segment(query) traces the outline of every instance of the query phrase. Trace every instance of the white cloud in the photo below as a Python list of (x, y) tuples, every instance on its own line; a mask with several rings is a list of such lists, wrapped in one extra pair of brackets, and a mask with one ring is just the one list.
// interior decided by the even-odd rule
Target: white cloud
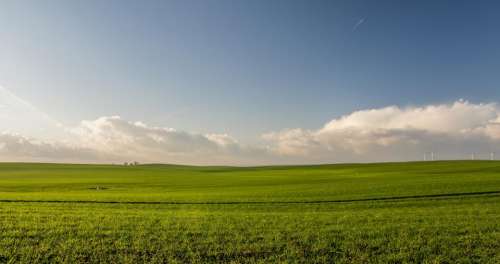
[(214, 164), (253, 164), (266, 163), (265, 154), (263, 149), (249, 147), (241, 144), (227, 134), (203, 134), (180, 131), (170, 128), (166, 128), (149, 126), (141, 122), (131, 122), (124, 120), (117, 116), (102, 117), (92, 121), (83, 121), (75, 128), (67, 129), (67, 140), (44, 141), (25, 137), (18, 134), (4, 133), (0, 135), (0, 159), (6, 161), (99, 162), (111, 162), (136, 161), (152, 163)]
[(93, 121), (84, 121), (76, 128), (71, 130), (81, 139), (81, 144), (107, 152), (113, 152), (133, 154), (141, 154), (146, 155), (151, 152), (162, 152), (183, 154), (196, 152), (201, 153), (215, 151), (224, 151), (226, 144), (220, 144), (224, 136), (218, 135), (212, 135), (208, 136), (180, 131), (170, 128), (152, 127), (140, 122), (131, 122), (124, 120), (117, 116), (111, 117), (102, 117)]
[(395, 160), (420, 159), (424, 152), (435, 152), (440, 153), (442, 158), (464, 158), (472, 152), (481, 153), (486, 157), (489, 152), (500, 150), (500, 121), (499, 116), (500, 110), (496, 104), (474, 104), (461, 100), (451, 104), (432, 105), (421, 107), (413, 107), (401, 108), (394, 106), (376, 109), (357, 111), (329, 122), (322, 129), (314, 130), (293, 129), (264, 135), (264, 139), (269, 142), (271, 150), (277, 154), (291, 157), (302, 156), (305, 161), (320, 162), (376, 161)]
[(473, 104), (460, 100), (450, 105), (431, 105), (423, 107), (412, 107), (403, 109), (393, 106), (377, 109), (358, 111), (328, 123), (322, 130), (324, 132), (342, 129), (356, 128), (364, 130), (387, 129), (407, 129), (422, 130), (434, 132), (443, 132), (448, 133), (461, 132), (481, 126), (493, 121), (498, 117), (498, 109), (496, 104)]
[[(500, 109), (496, 103), (482, 104), (474, 104), (462, 100), (449, 104), (445, 104), (403, 108), (395, 106), (357, 111), (333, 120), (318, 129), (297, 128), (268, 133), (262, 136), (263, 143), (248, 147), (227, 134), (205, 134), (180, 131), (172, 128), (150, 126), (142, 122), (130, 122), (117, 116), (103, 117), (88, 121), (83, 121), (75, 127), (65, 128), (57, 124), (54, 128), (59, 130), (55, 137), (39, 137), (41, 131), (33, 131), (31, 122), (38, 119), (48, 121), (42, 124), (54, 124), (49, 117), (5, 89), (0, 90), (0, 123), (0, 160), (7, 161), (95, 162), (119, 162), (136, 160), (140, 162), (202, 164), (225, 164), (238, 165), (300, 163), (322, 163), (411, 160), (421, 159), (425, 152), (436, 152), (439, 158), (449, 159), (466, 158), (474, 151), (477, 157), (488, 158), (491, 151), (500, 152)], [(7, 129), (11, 126), (20, 130)], [(12, 119), (18, 123), (12, 124)]]
[(180, 131), (170, 128), (148, 126), (141, 122), (131, 122), (124, 120), (117, 116), (104, 117), (91, 121), (84, 121), (77, 127), (70, 130), (75, 136), (77, 144), (104, 153), (119, 155), (125, 159), (135, 159), (145, 162), (195, 163), (201, 164), (220, 163), (236, 163), (243, 164), (248, 163), (248, 159), (253, 160), (252, 154), (260, 149), (243, 146), (227, 134), (203, 134)]
[(17, 134), (3, 133), (0, 136), (0, 156), (3, 161), (50, 161), (73, 162), (94, 162), (112, 159), (113, 156), (104, 156), (95, 150), (78, 146), (74, 146), (62, 142), (52, 143), (29, 138)]

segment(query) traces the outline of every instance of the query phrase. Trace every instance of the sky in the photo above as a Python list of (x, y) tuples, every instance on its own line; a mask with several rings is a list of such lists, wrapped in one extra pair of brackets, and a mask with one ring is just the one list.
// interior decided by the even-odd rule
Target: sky
[(432, 152), (441, 159), (462, 159), (474, 155), (480, 158), (490, 158), (492, 152), (500, 152), (499, 103), (500, 35), (500, 4), (496, 1), (273, 1), (247, 0), (129, 1), (125, 0), (49, 1), (26, 1), (3, 0), (0, 6), (0, 161), (94, 162), (103, 163), (129, 161), (198, 164), (254, 165), (418, 160)]

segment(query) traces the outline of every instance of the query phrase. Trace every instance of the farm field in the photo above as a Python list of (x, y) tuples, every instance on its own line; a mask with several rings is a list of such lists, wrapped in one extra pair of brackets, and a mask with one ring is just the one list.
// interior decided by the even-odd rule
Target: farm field
[(168, 165), (117, 166), (107, 165), (77, 165), (0, 163), (0, 263), (62, 262), (67, 263), (92, 262), (119, 263), (267, 263), (271, 262), (292, 263), (500, 263), (500, 161), (439, 161), (428, 162), (259, 167), (242, 168), (232, 167), (199, 167)]

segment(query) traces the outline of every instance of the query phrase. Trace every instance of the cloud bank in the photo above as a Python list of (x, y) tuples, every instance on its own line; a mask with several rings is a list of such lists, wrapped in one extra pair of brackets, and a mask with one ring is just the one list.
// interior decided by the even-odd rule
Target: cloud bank
[(260, 151), (243, 145), (227, 134), (203, 134), (180, 131), (170, 128), (148, 126), (141, 122), (129, 122), (117, 116), (104, 117), (91, 121), (84, 121), (77, 127), (69, 130), (74, 136), (78, 145), (87, 147), (102, 153), (117, 155), (123, 159), (127, 158), (147, 162), (157, 162), (203, 164), (233, 164), (246, 163), (246, 159), (250, 159)]
[[(30, 134), (31, 129), (17, 130), (26, 133), (19, 133), (14, 129), (5, 129), (15, 119), (13, 109), (9, 104), (15, 106), (16, 113), (26, 108), (27, 115), (18, 115), (30, 117), (25, 122), (29, 122), (38, 115), (49, 121), (49, 116), (38, 112), (28, 104), (4, 90), (0, 92), (0, 121), (3, 125), (0, 135), (0, 160), (5, 161), (30, 161), (120, 163), (126, 161), (137, 161), (145, 163), (219, 164), (236, 165), (285, 164), (392, 161), (422, 160), (425, 153), (433, 152), (438, 159), (467, 159), (474, 153), (476, 158), (489, 158), (492, 152), (500, 153), (500, 108), (496, 103), (476, 104), (461, 100), (448, 104), (429, 105), (417, 107), (404, 107), (392, 106), (376, 109), (360, 110), (327, 122), (323, 127), (316, 129), (297, 128), (271, 132), (261, 135), (261, 143), (250, 146), (244, 144), (227, 134), (205, 134), (182, 131), (171, 128), (150, 126), (142, 122), (131, 122), (117, 116), (101, 117), (94, 120), (83, 121), (73, 127), (56, 126), (60, 131), (56, 138), (40, 137)], [(20, 128), (30, 128), (26, 125)]]
[(445, 159), (464, 159), (475, 153), (477, 157), (489, 158), (490, 153), (500, 150), (500, 110), (497, 104), (493, 103), (485, 104), (474, 104), (460, 100), (451, 104), (431, 105), (420, 107), (410, 107), (402, 108), (395, 106), (366, 110), (357, 111), (326, 123), (322, 128), (316, 130), (292, 129), (269, 133), (263, 136), (268, 142), (271, 150), (278, 155), (293, 157), (301, 156), (305, 159), (314, 162), (330, 161), (334, 162), (421, 160), (425, 153), (433, 152)]
[(103, 117), (90, 121), (83, 121), (75, 128), (66, 128), (66, 136), (64, 140), (49, 141), (26, 137), (19, 134), (5, 133), (0, 134), (0, 158), (4, 161), (37, 161), (60, 162), (119, 163), (133, 161), (152, 163), (212, 164), (234, 164), (241, 165), (266, 163), (265, 157), (268, 153), (262, 148), (245, 146), (226, 134), (203, 134), (180, 131), (171, 128), (153, 127), (140, 122), (129, 122), (117, 116)]

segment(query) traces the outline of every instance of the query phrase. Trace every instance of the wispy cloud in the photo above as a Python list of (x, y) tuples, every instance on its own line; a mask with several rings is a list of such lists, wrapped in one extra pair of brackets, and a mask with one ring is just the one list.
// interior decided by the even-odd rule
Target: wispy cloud
[(357, 30), (359, 26), (360, 26), (364, 23), (366, 19), (364, 18), (360, 18), (362, 19), (359, 19), (353, 27), (352, 30), (353, 32)]
[(17, 133), (38, 132), (30, 136), (44, 136), (50, 133), (55, 134), (61, 131), (62, 124), (47, 114), (36, 107), (28, 101), (18, 96), (8, 89), (0, 86), (0, 131), (7, 131)]

